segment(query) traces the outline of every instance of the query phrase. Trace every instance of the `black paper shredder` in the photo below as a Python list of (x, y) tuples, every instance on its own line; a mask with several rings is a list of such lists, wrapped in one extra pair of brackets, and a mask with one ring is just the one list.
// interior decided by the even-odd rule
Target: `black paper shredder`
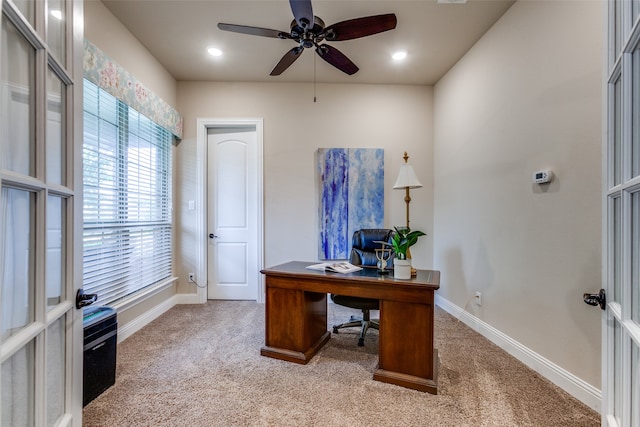
[(85, 406), (115, 383), (116, 365), (117, 331), (117, 314), (115, 309), (105, 306), (91, 306), (83, 309), (84, 347), (83, 358), (84, 362), (83, 375), (83, 406)]

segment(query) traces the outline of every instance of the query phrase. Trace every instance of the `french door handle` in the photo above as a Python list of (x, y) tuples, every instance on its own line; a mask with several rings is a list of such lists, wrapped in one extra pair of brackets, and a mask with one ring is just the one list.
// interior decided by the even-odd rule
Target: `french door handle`
[(603, 311), (606, 307), (606, 294), (604, 289), (600, 289), (599, 293), (595, 294), (585, 293), (583, 295), (583, 299), (586, 304), (593, 306), (598, 306), (598, 304)]
[(79, 289), (77, 292), (76, 297), (76, 309), (80, 309), (87, 306), (92, 304), (97, 301), (99, 295), (95, 294), (86, 294), (83, 289)]

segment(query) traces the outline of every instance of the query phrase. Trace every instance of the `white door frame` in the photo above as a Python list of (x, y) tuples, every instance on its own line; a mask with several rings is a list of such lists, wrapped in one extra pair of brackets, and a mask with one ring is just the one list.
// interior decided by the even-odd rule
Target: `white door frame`
[[(256, 133), (258, 155), (257, 187), (258, 233), (258, 269), (255, 273), (258, 277), (258, 289), (257, 302), (264, 303), (264, 279), (260, 271), (264, 265), (264, 210), (263, 187), (263, 118), (232, 119), (200, 118), (197, 121), (197, 146), (196, 155), (197, 159), (196, 184), (196, 204), (199, 208), (196, 212), (197, 229), (198, 236), (196, 237), (197, 247), (196, 277), (208, 278), (207, 252), (208, 248), (207, 221), (208, 216), (207, 207), (207, 196), (208, 192), (207, 177), (207, 161), (208, 155), (207, 130), (213, 128), (231, 128), (236, 127), (240, 128), (255, 127)], [(197, 300), (201, 303), (207, 302), (207, 286), (197, 288)]]

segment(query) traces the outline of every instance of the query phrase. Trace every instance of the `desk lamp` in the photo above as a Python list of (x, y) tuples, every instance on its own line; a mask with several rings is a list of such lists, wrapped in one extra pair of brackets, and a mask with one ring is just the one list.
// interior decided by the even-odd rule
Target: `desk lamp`
[[(406, 216), (406, 228), (408, 229), (410, 224), (409, 205), (411, 200), (410, 193), (410, 189), (414, 189), (422, 187), (421, 183), (418, 179), (412, 167), (408, 162), (409, 156), (405, 150), (403, 158), (405, 163), (401, 165), (397, 179), (393, 187), (395, 189), (405, 190)], [(407, 258), (411, 258), (409, 249), (407, 252)], [(415, 270), (412, 265), (412, 276), (415, 275)]]

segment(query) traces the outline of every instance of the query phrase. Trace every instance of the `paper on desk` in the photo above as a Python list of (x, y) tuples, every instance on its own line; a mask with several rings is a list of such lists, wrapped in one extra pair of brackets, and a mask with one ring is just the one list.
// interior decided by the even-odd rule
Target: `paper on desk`
[(344, 261), (345, 262), (339, 262), (331, 263), (333, 262), (322, 263), (310, 265), (306, 267), (308, 269), (329, 271), (339, 273), (348, 273), (361, 270), (363, 269), (348, 262)]

